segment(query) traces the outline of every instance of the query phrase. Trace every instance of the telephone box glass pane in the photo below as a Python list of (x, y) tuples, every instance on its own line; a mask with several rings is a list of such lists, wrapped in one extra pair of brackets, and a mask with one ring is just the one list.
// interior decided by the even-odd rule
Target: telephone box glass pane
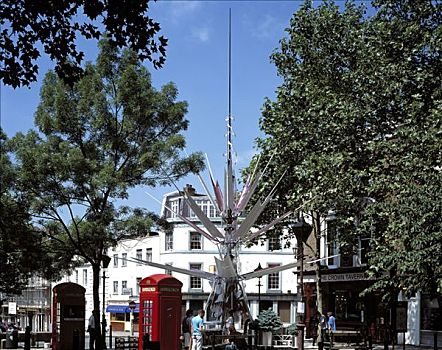
[(143, 303), (143, 333), (145, 334), (149, 334), (149, 338), (151, 339), (152, 333), (152, 306), (153, 302), (150, 300), (145, 300)]

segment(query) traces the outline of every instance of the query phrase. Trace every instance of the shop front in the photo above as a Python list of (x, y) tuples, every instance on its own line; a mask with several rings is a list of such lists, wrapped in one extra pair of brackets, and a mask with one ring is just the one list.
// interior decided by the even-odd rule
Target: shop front
[[(121, 332), (125, 331), (130, 332), (131, 328), (131, 318), (130, 313), (131, 311), (128, 304), (126, 305), (116, 304), (112, 304), (107, 306), (106, 311), (109, 313), (110, 323), (113, 332)], [(138, 331), (139, 309), (139, 303), (136, 303), (136, 307), (133, 312), (133, 328)]]
[(309, 282), (304, 284), (306, 307), (306, 315), (307, 337), (311, 337), (314, 333), (314, 326), (312, 321), (316, 311), (321, 311), (325, 314), (330, 311), (336, 318), (337, 329), (346, 330), (356, 330), (371, 336), (373, 341), (382, 342), (386, 335), (388, 310), (387, 306), (381, 302), (381, 296), (374, 293), (370, 293), (366, 295), (360, 295), (373, 282), (366, 277), (363, 270), (354, 268), (354, 269), (327, 270), (322, 272), (321, 277), (322, 310), (317, 310), (317, 296), (316, 283), (310, 278)]

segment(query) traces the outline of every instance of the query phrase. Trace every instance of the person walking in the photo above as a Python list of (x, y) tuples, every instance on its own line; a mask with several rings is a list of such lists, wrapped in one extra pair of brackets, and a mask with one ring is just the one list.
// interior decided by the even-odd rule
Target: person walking
[(310, 327), (312, 335), (312, 344), (314, 347), (318, 336), (318, 325), (320, 322), (320, 317), (321, 315), (319, 311), (318, 311), (313, 315), (311, 316), (310, 321)]
[(330, 337), (330, 347), (334, 346), (333, 345), (334, 337), (334, 333), (336, 330), (336, 320), (331, 311), (330, 310), (327, 314), (328, 318), (327, 324)]
[(225, 322), (225, 334), (228, 334), (231, 327), (234, 326), (234, 314), (233, 310), (230, 310), (229, 312), (229, 316)]
[(92, 314), (89, 318), (87, 331), (89, 334), (89, 350), (93, 350), (95, 349), (96, 339), (96, 317), (97, 313), (95, 309), (94, 311), (93, 309)]
[(202, 350), (203, 340), (202, 336), (203, 334), (203, 327), (205, 311), (201, 309), (201, 310), (198, 311), (198, 315), (192, 318), (192, 350)]
[(326, 317), (323, 313), (320, 313), (319, 316), (319, 321), (317, 327), (317, 338), (318, 350), (323, 350), (324, 348), (324, 339), (327, 328)]
[(190, 309), (186, 311), (186, 314), (182, 321), (182, 330), (183, 336), (184, 348), (185, 350), (189, 350), (191, 342), (191, 334), (192, 320), (193, 310)]

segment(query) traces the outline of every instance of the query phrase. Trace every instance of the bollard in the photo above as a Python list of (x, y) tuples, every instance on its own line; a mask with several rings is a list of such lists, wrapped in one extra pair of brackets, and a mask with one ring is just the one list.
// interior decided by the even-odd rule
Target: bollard
[(26, 326), (25, 329), (24, 347), (24, 350), (30, 350), (31, 342), (31, 328), (30, 326)]
[(74, 329), (73, 332), (73, 349), (79, 349), (80, 347), (80, 333), (79, 329)]
[(212, 337), (212, 350), (215, 350), (216, 345), (215, 338), (215, 334), (212, 334), (211, 339)]
[(14, 348), (18, 348), (18, 330), (16, 329), (15, 328), (12, 332), (12, 343)]

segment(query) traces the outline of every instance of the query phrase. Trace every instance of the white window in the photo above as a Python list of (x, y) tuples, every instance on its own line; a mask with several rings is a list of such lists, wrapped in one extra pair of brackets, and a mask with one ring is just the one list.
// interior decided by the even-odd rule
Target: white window
[(113, 265), (114, 267), (118, 267), (118, 254), (114, 254), (113, 257)]
[(118, 281), (113, 281), (113, 294), (118, 294)]
[(190, 232), (190, 250), (201, 250), (202, 248), (202, 236), (200, 233), (196, 232)]
[[(136, 257), (138, 260), (142, 260), (142, 249), (137, 249), (136, 252)], [(137, 262), (137, 266), (140, 266), (141, 264), (141, 262)]]
[[(172, 275), (172, 270), (166, 269), (165, 270), (165, 274), (170, 275)], [(165, 263), (166, 266), (171, 266), (174, 264), (170, 263)]]
[(146, 261), (151, 262), (152, 262), (152, 248), (146, 248)]
[(87, 269), (83, 269), (83, 286), (87, 286), (88, 280)]
[(270, 236), (268, 239), (268, 250), (270, 251), (274, 251), (281, 250), (281, 246), (280, 237), (278, 237)]
[(176, 218), (177, 216), (176, 212), (177, 213), (179, 213), (179, 199), (175, 199), (170, 201), (170, 208), (171, 208), (173, 212), (170, 212), (170, 217), (172, 218)]
[(75, 270), (75, 280), (78, 285), (79, 279), (79, 274), (78, 270)]
[(122, 253), (122, 265), (123, 267), (127, 266), (127, 253)]
[[(190, 289), (202, 289), (202, 281), (200, 277), (190, 276)], [(190, 270), (201, 270), (202, 268), (202, 264), (190, 264)]]
[(122, 294), (126, 294), (127, 288), (127, 281), (122, 281)]
[[(268, 275), (267, 279), (268, 285), (268, 290), (280, 290), (280, 272), (276, 272)], [(273, 264), (268, 264), (268, 267), (276, 267), (281, 265), (279, 264), (271, 263)]]
[(212, 217), (216, 217), (216, 213), (215, 208), (210, 202), (209, 207), (209, 217), (214, 218)]
[(141, 277), (137, 277), (136, 280), (136, 295), (139, 295), (140, 293), (140, 283), (142, 279)]
[(168, 251), (173, 250), (173, 234), (171, 233), (166, 233), (165, 238), (165, 250)]

